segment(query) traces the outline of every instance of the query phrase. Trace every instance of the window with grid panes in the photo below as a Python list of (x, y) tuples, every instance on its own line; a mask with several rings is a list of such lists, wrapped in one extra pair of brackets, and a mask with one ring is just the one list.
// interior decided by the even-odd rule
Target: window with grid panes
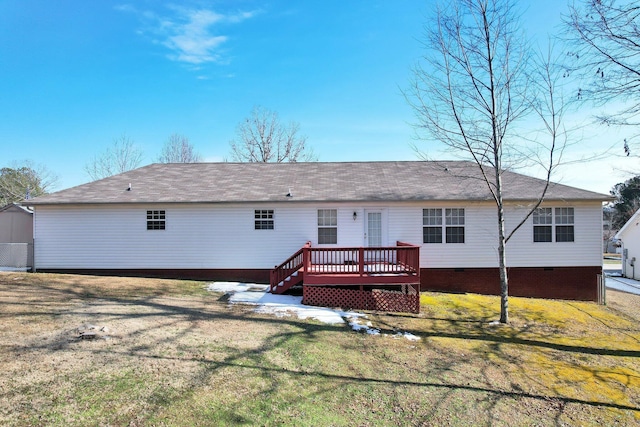
[(464, 208), (448, 208), (443, 210), (442, 208), (430, 208), (428, 209), (423, 209), (423, 243), (442, 243), (443, 241), (447, 243), (465, 243), (465, 212)]
[(430, 208), (428, 209), (423, 209), (423, 243), (442, 243), (442, 208)]
[(166, 225), (165, 224), (166, 217), (165, 210), (147, 210), (147, 230), (165, 230)]
[(538, 208), (533, 214), (533, 234), (534, 242), (573, 242), (575, 237), (574, 234), (574, 208), (570, 207), (565, 207), (561, 208)]
[(337, 209), (319, 209), (317, 213), (318, 217), (318, 244), (337, 244)]
[(254, 219), (255, 223), (254, 224), (255, 230), (274, 230), (274, 210), (254, 210)]
[(556, 242), (574, 242), (574, 208), (568, 207), (566, 208), (555, 208), (555, 222)]
[(534, 242), (552, 242), (552, 227), (553, 221), (552, 212), (552, 208), (539, 208), (534, 211), (533, 216), (533, 234)]
[(463, 208), (445, 209), (446, 243), (465, 243), (465, 211)]

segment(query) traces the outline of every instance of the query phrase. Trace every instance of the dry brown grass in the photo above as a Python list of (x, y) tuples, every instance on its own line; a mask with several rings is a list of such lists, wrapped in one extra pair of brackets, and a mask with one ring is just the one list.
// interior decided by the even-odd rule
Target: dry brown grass
[[(513, 324), (506, 326), (489, 326), (489, 321), (497, 318), (497, 298), (474, 295), (425, 294), (420, 316), (370, 313), (370, 319), (389, 336), (370, 336), (352, 332), (348, 328), (253, 313), (249, 307), (228, 305), (223, 295), (204, 291), (204, 283), (145, 279), (0, 272), (0, 425), (497, 425), (628, 425), (640, 423), (640, 297), (614, 292), (608, 293), (608, 308), (589, 303), (511, 298)], [(399, 329), (422, 337), (418, 343), (390, 336)], [(89, 325), (95, 325), (98, 338), (86, 341), (78, 336)]]

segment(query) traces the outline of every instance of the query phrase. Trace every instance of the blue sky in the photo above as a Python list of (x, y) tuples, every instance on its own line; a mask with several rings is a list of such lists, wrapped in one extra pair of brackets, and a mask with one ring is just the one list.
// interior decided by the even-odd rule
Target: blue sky
[[(58, 190), (90, 181), (83, 168), (92, 157), (100, 154), (117, 138), (126, 134), (145, 154), (144, 164), (155, 162), (167, 137), (175, 132), (187, 137), (206, 161), (220, 161), (229, 156), (229, 142), (234, 136), (236, 126), (257, 104), (278, 112), (283, 121), (297, 121), (321, 161), (392, 160), (416, 160), (411, 146), (413, 113), (401, 94), (411, 77), (410, 67), (421, 55), (419, 39), (434, 2), (422, 0), (377, 1), (373, 0), (274, 1), (185, 1), (170, 3), (151, 1), (122, 2), (73, 0), (3, 0), (0, 4), (0, 167), (28, 160), (43, 165), (59, 176)], [(619, 157), (563, 168), (554, 180), (604, 193), (626, 177), (624, 170), (638, 169), (627, 160)], [(523, 2), (529, 32), (541, 37), (555, 29), (567, 7), (560, 1)], [(589, 128), (584, 133), (590, 137), (572, 155), (579, 156), (603, 144), (598, 138), (619, 139), (615, 131)], [(419, 143), (433, 157), (450, 158), (437, 143)]]

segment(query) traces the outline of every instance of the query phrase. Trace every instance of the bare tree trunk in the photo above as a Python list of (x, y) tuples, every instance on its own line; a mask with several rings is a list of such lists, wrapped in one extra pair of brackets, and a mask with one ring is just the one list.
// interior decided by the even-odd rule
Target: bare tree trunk
[(506, 259), (506, 244), (504, 218), (504, 208), (501, 196), (497, 206), (498, 213), (499, 233), (499, 243), (498, 247), (499, 263), (500, 285), (500, 295), (501, 299), (500, 306), (500, 323), (509, 323), (508, 296), (508, 275)]
[[(564, 132), (560, 126), (564, 108), (556, 106), (556, 86), (561, 70), (554, 65), (552, 49), (538, 61), (533, 59), (529, 41), (519, 32), (520, 24), (516, 0), (454, 0), (438, 8), (434, 24), (426, 27), (426, 67), (415, 66), (412, 92), (408, 98), (418, 117), (417, 127), (426, 139), (439, 141), (476, 163), (497, 210), (498, 265), (500, 278), (501, 309), (500, 322), (509, 323), (508, 294), (507, 243), (517, 230), (524, 225), (542, 203), (549, 185), (552, 170), (557, 166), (556, 153), (562, 153), (564, 146), (556, 147), (556, 138)], [(535, 163), (542, 166), (547, 174), (538, 200), (531, 200), (528, 211), (506, 229), (502, 174), (512, 166)], [(540, 128), (551, 136), (547, 142), (537, 136), (532, 140), (522, 136), (514, 126), (515, 122), (523, 123), (532, 112), (538, 115)]]

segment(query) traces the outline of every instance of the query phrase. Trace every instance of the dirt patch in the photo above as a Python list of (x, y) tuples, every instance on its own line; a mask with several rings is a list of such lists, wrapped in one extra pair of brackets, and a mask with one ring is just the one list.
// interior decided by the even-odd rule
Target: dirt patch
[(624, 315), (633, 321), (640, 323), (640, 295), (635, 295), (610, 289), (607, 289), (607, 307), (614, 311)]

